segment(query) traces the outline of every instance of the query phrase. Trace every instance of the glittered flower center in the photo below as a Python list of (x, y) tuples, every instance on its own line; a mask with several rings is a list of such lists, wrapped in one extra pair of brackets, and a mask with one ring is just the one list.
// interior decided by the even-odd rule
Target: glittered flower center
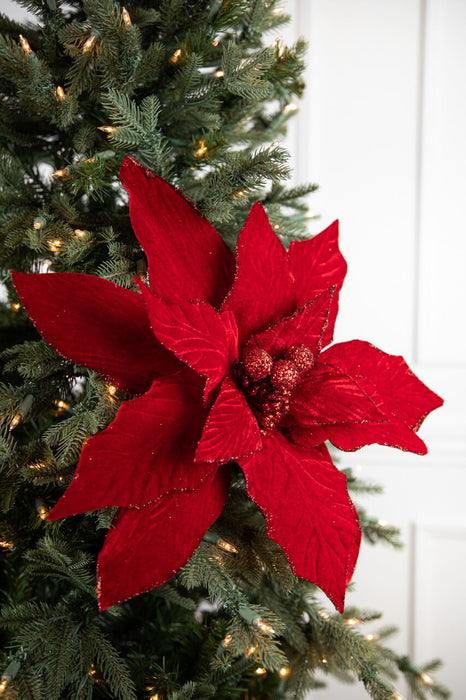
[(274, 429), (290, 409), (290, 404), (293, 392), (302, 374), (312, 366), (314, 359), (313, 354), (306, 345), (293, 345), (280, 357), (274, 360), (268, 352), (262, 349), (254, 348), (246, 352), (237, 366), (237, 378), (238, 384), (242, 389), (250, 406), (258, 421), (262, 433), (266, 433)]

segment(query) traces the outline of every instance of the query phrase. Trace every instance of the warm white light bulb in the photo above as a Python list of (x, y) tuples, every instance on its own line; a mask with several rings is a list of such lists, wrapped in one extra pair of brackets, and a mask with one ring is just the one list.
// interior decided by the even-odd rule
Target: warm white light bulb
[(198, 147), (194, 152), (194, 156), (197, 157), (202, 157), (206, 154), (208, 150), (205, 144), (205, 140), (201, 139), (199, 142), (199, 146)]
[(22, 419), (22, 415), (18, 413), (18, 414), (15, 415), (11, 421), (9, 427), (9, 431), (11, 431), (15, 429), (18, 426)]
[(351, 626), (355, 626), (359, 624), (360, 624), (360, 620), (356, 618), (348, 618), (345, 622), (346, 625)]
[(275, 631), (274, 630), (272, 626), (266, 623), (259, 619), (255, 621), (255, 623), (256, 627), (266, 634), (273, 635)]
[(23, 36), (20, 33), (19, 38), (19, 40), (22, 48), (24, 52), (28, 55), (32, 54), (32, 50), (27, 39)]
[(84, 53), (90, 50), (93, 46), (96, 40), (95, 36), (91, 34), (84, 44), (82, 49), (83, 53)]
[(425, 685), (432, 686), (434, 683), (433, 679), (426, 673), (422, 673), (420, 677), (422, 681)]
[(238, 553), (238, 550), (230, 543), (222, 539), (219, 539), (217, 543), (217, 547), (218, 546), (225, 551), (232, 553)]

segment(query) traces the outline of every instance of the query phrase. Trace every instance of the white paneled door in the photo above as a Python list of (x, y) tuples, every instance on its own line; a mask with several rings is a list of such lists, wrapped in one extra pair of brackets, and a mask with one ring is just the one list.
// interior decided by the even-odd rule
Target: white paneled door
[[(321, 187), (310, 203), (322, 216), (314, 225), (315, 233), (336, 218), (340, 218), (343, 251), (350, 265), (343, 292), (336, 341), (358, 338), (369, 340), (390, 353), (402, 354), (423, 380), (446, 399), (445, 406), (427, 419), (420, 433), (431, 449), (425, 458), (381, 447), (368, 448), (341, 457), (341, 465), (359, 465), (364, 476), (383, 485), (386, 493), (363, 503), (376, 515), (401, 526), (406, 545), (402, 553), (364, 545), (355, 575), (356, 591), (349, 595), (349, 602), (384, 611), (383, 624), (397, 624), (401, 630), (393, 645), (419, 662), (442, 656), (446, 664), (438, 676), (452, 689), (455, 700), (466, 697), (464, 686), (464, 655), (466, 651), (466, 477), (466, 226), (463, 208), (466, 198), (466, 8), (465, 0), (293, 0), (286, 9), (297, 17), (296, 25), (309, 42), (307, 85), (291, 146), (296, 164), (295, 181), (317, 181)], [(327, 690), (314, 692), (313, 697), (329, 700), (354, 700), (368, 697), (362, 688), (342, 686), (332, 681)]]

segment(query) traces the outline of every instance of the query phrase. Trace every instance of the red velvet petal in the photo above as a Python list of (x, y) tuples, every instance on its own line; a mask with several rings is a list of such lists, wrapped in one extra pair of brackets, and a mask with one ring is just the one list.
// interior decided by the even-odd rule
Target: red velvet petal
[(179, 369), (179, 362), (153, 337), (143, 299), (139, 294), (122, 288), (99, 277), (76, 273), (32, 274), (12, 272), (12, 279), (23, 304), (35, 326), (42, 336), (57, 352), (76, 363), (93, 369), (119, 387), (133, 394), (145, 392), (157, 376)]
[(375, 421), (379, 422), (385, 420), (384, 415), (369, 395), (364, 391), (353, 377), (333, 366), (318, 361), (306, 376), (299, 384), (296, 389), (290, 412), (287, 417), (286, 424), (307, 427), (329, 423), (339, 423), (343, 422), (356, 423)]
[(195, 207), (189, 199), (173, 186), (144, 168), (131, 158), (126, 156), (121, 166), (120, 177), (130, 196), (130, 214), (133, 228), (147, 256), (150, 286), (153, 291), (163, 298), (175, 303), (197, 299), (205, 300), (217, 307), (221, 304), (232, 284), (235, 265), (233, 255), (217, 232)]
[(264, 441), (263, 450), (248, 458), (240, 460), (240, 464), (245, 473), (249, 493), (266, 516), (268, 535), (283, 548), (296, 575), (311, 581), (321, 588), (333, 602), (339, 611), (343, 611), (346, 584), (352, 575), (360, 544), (360, 528), (357, 514), (347, 492), (345, 476), (335, 468), (324, 446), (319, 449), (308, 450), (292, 444), (277, 432)]
[(336, 292), (333, 297), (329, 320), (323, 342), (324, 346), (331, 342), (333, 335), (333, 331), (338, 309), (338, 295), (343, 283), (347, 269), (347, 264), (339, 249), (338, 240), (338, 221), (335, 221), (325, 230), (308, 241), (292, 242), (289, 247), (288, 254), (292, 272), (295, 279), (297, 305), (302, 306), (317, 294), (332, 286), (336, 285)]
[(194, 492), (170, 494), (157, 503), (141, 509), (125, 508), (119, 512), (101, 550), (98, 561), (98, 589), (99, 607), (101, 611), (162, 584), (172, 577), (189, 559), (199, 544), (206, 531), (220, 515), (228, 492), (230, 473), (229, 467), (221, 467)]
[(290, 316), (276, 323), (266, 330), (252, 337), (245, 349), (245, 355), (250, 347), (258, 347), (267, 351), (274, 359), (281, 356), (289, 346), (300, 344), (307, 346), (316, 357), (321, 349), (323, 336), (327, 327), (330, 308), (334, 289), (330, 288), (318, 295), (310, 302)]
[(51, 520), (112, 506), (143, 506), (155, 501), (170, 492), (193, 491), (212, 471), (212, 465), (200, 462), (193, 463), (195, 451), (207, 414), (202, 404), (202, 381), (189, 370), (184, 370), (176, 375), (154, 383), (149, 391), (142, 397), (123, 403), (116, 418), (110, 426), (87, 441), (83, 449), (76, 473), (70, 485), (49, 515)]
[(355, 378), (358, 382), (373, 398), (378, 403), (383, 404), (384, 408), (389, 411), (412, 430), (417, 431), (425, 418), (431, 411), (443, 405), (443, 400), (418, 379), (402, 357), (388, 354), (365, 341), (354, 340), (344, 343), (339, 343), (328, 349), (322, 356), (322, 361), (340, 368)]
[[(320, 420), (318, 429), (312, 425), (312, 419), (307, 418), (306, 399), (310, 407), (317, 399), (306, 379), (298, 388), (296, 402), (287, 418), (290, 436), (294, 441), (307, 446), (318, 444), (324, 439), (328, 439), (339, 449), (353, 451), (365, 445), (375, 443), (399, 448), (421, 454), (428, 452), (426, 446), (416, 433), (426, 415), (443, 404), (443, 400), (424, 385), (412, 372), (402, 357), (389, 355), (364, 341), (352, 341), (335, 345), (320, 355), (321, 368), (327, 366), (332, 375), (341, 372), (354, 381), (383, 415), (380, 421), (368, 415), (368, 422), (341, 422), (335, 412), (333, 421)], [(328, 399), (332, 400), (331, 386), (329, 386)], [(322, 382), (322, 393), (326, 386)]]
[(199, 302), (169, 305), (154, 295), (139, 281), (146, 303), (152, 329), (157, 338), (182, 361), (197, 372), (207, 377), (207, 391), (213, 390), (229, 373), (232, 365), (238, 358), (238, 333), (234, 317), (231, 312), (218, 312), (206, 302)]
[(223, 383), (219, 394), (207, 420), (196, 454), (195, 460), (224, 462), (254, 453), (262, 448), (262, 439), (257, 421), (247, 403), (243, 393), (237, 387), (232, 379), (226, 378)]
[(400, 422), (393, 418), (390, 422), (350, 424), (331, 424), (309, 428), (294, 427), (289, 430), (290, 438), (298, 444), (308, 447), (313, 447), (320, 444), (326, 440), (330, 440), (334, 446), (344, 451), (354, 451), (366, 445), (377, 443), (422, 455), (427, 454), (427, 447), (417, 434)]
[(238, 239), (237, 248), (237, 268), (236, 279), (223, 307), (224, 310), (233, 311), (238, 324), (241, 346), (253, 334), (261, 331), (280, 319), (291, 314), (296, 308), (293, 280), (289, 267), (286, 251), (271, 227), (266, 214), (261, 204), (257, 203), (252, 208)]

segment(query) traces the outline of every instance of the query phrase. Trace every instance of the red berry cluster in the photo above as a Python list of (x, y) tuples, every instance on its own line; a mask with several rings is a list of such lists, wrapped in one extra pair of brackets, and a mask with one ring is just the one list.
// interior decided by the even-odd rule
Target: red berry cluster
[(292, 345), (280, 358), (275, 361), (267, 351), (259, 348), (250, 349), (243, 358), (239, 366), (239, 381), (242, 385), (247, 399), (264, 433), (273, 430), (290, 408), (290, 402), (292, 393), (302, 374), (312, 366), (314, 359), (312, 352), (305, 345)]

